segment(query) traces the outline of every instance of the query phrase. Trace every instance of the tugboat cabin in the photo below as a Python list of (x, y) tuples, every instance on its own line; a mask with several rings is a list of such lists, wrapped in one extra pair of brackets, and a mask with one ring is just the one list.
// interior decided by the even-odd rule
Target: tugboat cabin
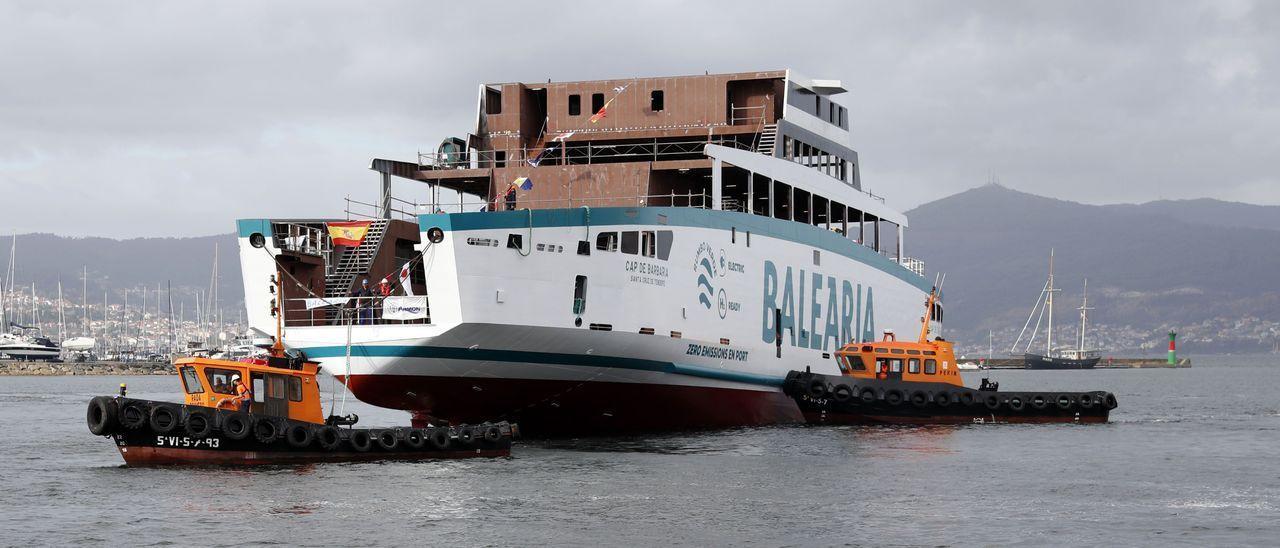
[(955, 362), (951, 343), (944, 341), (920, 342), (897, 342), (892, 333), (886, 333), (882, 341), (875, 343), (849, 343), (836, 352), (837, 363), (843, 375), (864, 379), (888, 379), (915, 382), (945, 383), (960, 386), (964, 386)]
[(324, 424), (320, 402), (320, 394), (317, 379), (318, 363), (271, 356), (257, 362), (230, 361), (201, 358), (183, 358), (173, 362), (182, 381), (187, 405), (217, 408), (222, 401), (235, 399), (236, 391), (232, 378), (236, 375), (247, 382), (251, 395), (250, 414), (272, 416), (318, 424)]

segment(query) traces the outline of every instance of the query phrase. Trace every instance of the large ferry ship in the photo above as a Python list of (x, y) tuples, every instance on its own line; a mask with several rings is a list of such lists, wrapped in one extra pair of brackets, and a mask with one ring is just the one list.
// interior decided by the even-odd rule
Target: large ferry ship
[[(833, 355), (846, 342), (875, 340), (882, 330), (918, 331), (921, 305), (931, 289), (922, 261), (904, 255), (905, 216), (863, 187), (840, 80), (810, 79), (789, 70), (594, 81), (485, 84), (479, 87), (475, 126), (466, 137), (451, 138), (414, 161), (372, 160), (381, 185), (376, 203), (350, 201), (343, 219), (243, 219), (238, 224), (248, 319), (261, 332), (274, 332), (273, 301), (283, 302), (284, 342), (344, 381), (356, 398), (380, 406), (411, 411), (417, 422), (518, 421), (527, 435), (558, 435), (725, 427), (802, 421), (800, 409), (780, 390), (789, 369), (839, 374)], [(282, 294), (272, 292), (276, 272), (285, 277)], [(385, 278), (393, 290), (375, 290)]]

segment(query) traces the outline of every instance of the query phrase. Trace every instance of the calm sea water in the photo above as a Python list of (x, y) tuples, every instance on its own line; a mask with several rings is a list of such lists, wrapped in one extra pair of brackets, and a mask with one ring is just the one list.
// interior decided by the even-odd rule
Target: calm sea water
[[(176, 400), (177, 377), (0, 377), (0, 544), (255, 545), (584, 545), (743, 544), (766, 545), (1277, 545), (1280, 534), (1280, 358), (1196, 358), (1196, 367), (1182, 370), (1002, 371), (965, 374), (970, 386), (986, 373), (1007, 389), (1110, 389), (1121, 403), (1108, 425), (977, 425), (957, 427), (871, 428), (789, 426), (616, 439), (519, 442), (511, 459), (402, 463), (330, 464), (243, 469), (125, 469), (111, 441), (88, 433), (83, 412), (91, 395), (113, 393), (119, 381), (129, 383), (131, 396)], [(408, 415), (347, 402), (370, 425), (403, 424)]]

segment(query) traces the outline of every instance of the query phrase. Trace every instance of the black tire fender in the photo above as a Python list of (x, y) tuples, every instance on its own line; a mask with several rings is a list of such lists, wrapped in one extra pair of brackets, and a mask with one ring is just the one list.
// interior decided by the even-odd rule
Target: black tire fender
[(958, 395), (957, 401), (962, 405), (967, 407), (976, 404), (976, 399), (973, 393), (969, 392), (963, 392)]
[(403, 441), (407, 448), (414, 450), (421, 450), (426, 444), (426, 435), (423, 430), (414, 428), (406, 431)]
[(447, 428), (434, 428), (427, 433), (427, 442), (436, 450), (444, 450), (448, 448), (450, 443), (450, 437)]
[(1062, 410), (1069, 410), (1074, 403), (1074, 398), (1068, 394), (1058, 394), (1054, 400), (1057, 407)]
[(1025, 406), (1025, 401), (1022, 396), (1014, 395), (1009, 398), (1007, 403), (1009, 408), (1014, 411), (1021, 411)]
[(496, 443), (500, 441), (502, 437), (502, 432), (500, 427), (496, 425), (488, 425), (483, 430), (483, 439), (489, 443)]
[(477, 433), (470, 427), (465, 425), (458, 428), (456, 432), (456, 439), (465, 446), (469, 446), (473, 445), (477, 437)]
[(285, 437), (288, 444), (292, 447), (300, 449), (304, 449), (310, 446), (314, 440), (314, 433), (311, 426), (303, 424), (294, 423), (287, 426), (285, 430)]
[(863, 403), (870, 404), (875, 402), (880, 397), (875, 388), (866, 387), (859, 392), (859, 397)]
[(352, 430), (348, 439), (348, 440), (354, 450), (358, 452), (366, 452), (370, 450), (373, 443), (369, 430)]
[(815, 377), (809, 382), (808, 389), (809, 395), (816, 398), (821, 398), (827, 396), (827, 383), (821, 377)]
[(385, 429), (374, 432), (372, 436), (379, 448), (385, 451), (394, 451), (398, 446), (399, 442), (399, 438), (395, 430)]
[(916, 390), (911, 393), (910, 400), (911, 404), (916, 407), (923, 407), (927, 406), (929, 402), (929, 398), (927, 393), (920, 390)]
[(999, 396), (993, 395), (989, 395), (984, 398), (983, 402), (986, 407), (991, 410), (995, 410), (999, 408), (1001, 401)]
[(853, 390), (849, 385), (841, 383), (841, 384), (836, 385), (832, 391), (832, 395), (833, 399), (839, 402), (846, 402), (853, 398), (854, 394)]
[(884, 401), (888, 404), (894, 406), (900, 405), (904, 400), (904, 396), (901, 390), (895, 389), (890, 389), (884, 393)]
[(315, 433), (315, 437), (321, 447), (327, 451), (332, 451), (339, 447), (342, 441), (339, 430), (333, 426), (326, 425), (317, 429)]
[(122, 404), (119, 410), (118, 416), (121, 426), (129, 430), (137, 430), (148, 424), (149, 419), (149, 413), (144, 403), (133, 401), (129, 401)]
[(1096, 402), (1095, 398), (1092, 394), (1088, 393), (1084, 393), (1079, 396), (1077, 401), (1079, 405), (1082, 409), (1091, 409)]
[(1118, 407), (1118, 401), (1116, 397), (1113, 393), (1108, 392), (1104, 397), (1103, 403), (1105, 407), (1109, 410), (1113, 410)]
[(1028, 400), (1032, 408), (1039, 410), (1047, 408), (1050, 403), (1050, 399), (1041, 394), (1038, 394), (1029, 396)]
[(157, 433), (164, 434), (170, 433), (177, 429), (180, 424), (180, 415), (177, 409), (171, 405), (161, 404), (153, 407), (149, 414), (149, 425), (151, 429)]
[(89, 430), (95, 435), (108, 435), (117, 428), (117, 406), (115, 401), (109, 397), (99, 396), (91, 399), (88, 406), (86, 419)]
[(199, 439), (207, 438), (214, 431), (214, 417), (209, 411), (198, 408), (192, 408), (187, 411), (184, 423), (184, 428), (188, 436)]
[(242, 412), (233, 412), (223, 415), (220, 428), (224, 436), (233, 440), (242, 440), (248, 438), (252, 431), (252, 422), (249, 416)]
[(254, 439), (262, 443), (271, 443), (281, 437), (283, 430), (280, 425), (275, 419), (268, 417), (259, 417), (253, 421), (252, 430)]
[(945, 391), (940, 391), (934, 394), (933, 399), (935, 405), (939, 407), (948, 407), (955, 399), (952, 393), (944, 390)]

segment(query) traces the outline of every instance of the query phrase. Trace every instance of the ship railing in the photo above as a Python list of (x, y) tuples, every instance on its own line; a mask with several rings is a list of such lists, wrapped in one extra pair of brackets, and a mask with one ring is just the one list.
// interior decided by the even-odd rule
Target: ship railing
[[(285, 327), (310, 327), (351, 324), (356, 326), (365, 325), (389, 325), (430, 324), (429, 301), (417, 318), (409, 319), (389, 319), (385, 317), (388, 303), (395, 304), (396, 300), (406, 296), (396, 296), (305, 298), (287, 298), (283, 322)], [(418, 299), (426, 300), (426, 296), (417, 296)]]
[(762, 125), (766, 122), (767, 105), (761, 105), (753, 106), (730, 106), (730, 125), (748, 125), (753, 124)]
[(925, 274), (925, 262), (921, 259), (902, 256), (904, 257), (895, 257), (894, 260), (903, 267), (916, 274), (923, 277)]
[(532, 166), (551, 165), (588, 165), (621, 161), (652, 161), (703, 158), (705, 145), (714, 144), (744, 150), (752, 150), (752, 144), (742, 142), (732, 135), (724, 135), (695, 140), (681, 141), (663, 141), (656, 138), (640, 142), (619, 143), (615, 142), (598, 143), (591, 141), (561, 143), (551, 142), (545, 147), (512, 149), (508, 150), (485, 150), (471, 149), (464, 152), (418, 152), (418, 165), (425, 169), (438, 169), (499, 168), (526, 165)]
[[(676, 207), (710, 209), (713, 203), (711, 195), (705, 192), (674, 192), (659, 194), (609, 196), (576, 196), (561, 198), (535, 199), (519, 199), (515, 205), (515, 210), (534, 209), (576, 208), (584, 206), (597, 207)], [(436, 204), (422, 204), (419, 208), (420, 213), (449, 213), (495, 211), (507, 211), (506, 203), (502, 196), (492, 201), (470, 200), (443, 202)]]
[(323, 257), (328, 257), (332, 250), (331, 240), (323, 228), (311, 225), (289, 222), (276, 222), (271, 224), (276, 246), (281, 250)]
[[(344, 213), (347, 220), (359, 220), (388, 218), (381, 205), (353, 199), (348, 195), (345, 199)], [(429, 204), (421, 204), (415, 201), (410, 201), (391, 196), (390, 218), (416, 222), (416, 215), (424, 212)]]

